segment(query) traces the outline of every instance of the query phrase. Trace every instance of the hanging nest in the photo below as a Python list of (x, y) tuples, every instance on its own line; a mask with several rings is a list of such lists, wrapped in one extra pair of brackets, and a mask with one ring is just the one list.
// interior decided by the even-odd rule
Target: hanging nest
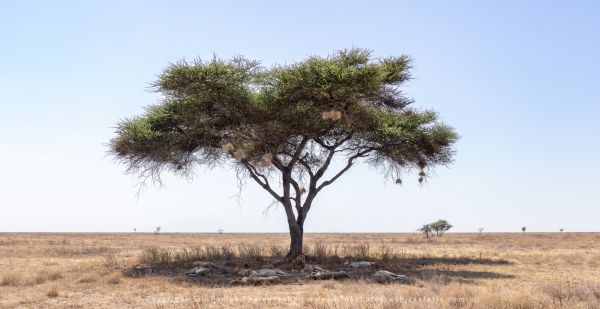
[(300, 191), (302, 195), (303, 194), (306, 193), (306, 190), (303, 186)]
[(243, 149), (241, 148), (234, 152), (234, 158), (239, 161), (241, 161), (244, 157), (245, 159), (245, 153)]
[(332, 111), (327, 111), (322, 113), (321, 118), (324, 120), (331, 120), (336, 121), (341, 119), (342, 118), (342, 114), (340, 111), (334, 110), (330, 110)]
[(222, 145), (222, 149), (224, 153), (229, 154), (234, 150), (234, 146), (231, 143), (227, 143), (227, 144)]
[(395, 181), (396, 184), (401, 185), (402, 184), (402, 180), (399, 178), (398, 177)]
[(269, 154), (264, 155), (262, 161), (261, 159), (260, 166), (263, 167), (270, 167), (272, 164), (273, 155), (271, 153), (267, 153)]
[(424, 177), (426, 176), (426, 173), (423, 171), (422, 170), (419, 174), (419, 176)]
[(419, 177), (418, 181), (419, 181), (420, 184), (422, 184), (424, 180), (424, 178), (423, 177)]

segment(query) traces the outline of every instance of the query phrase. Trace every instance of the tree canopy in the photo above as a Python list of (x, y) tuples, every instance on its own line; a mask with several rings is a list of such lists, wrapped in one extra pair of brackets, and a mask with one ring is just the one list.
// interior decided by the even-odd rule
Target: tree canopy
[[(435, 112), (412, 107), (413, 101), (399, 89), (410, 78), (411, 60), (408, 56), (374, 58), (369, 50), (355, 48), (338, 51), (326, 57), (313, 56), (301, 62), (264, 68), (258, 62), (238, 56), (226, 61), (215, 57), (210, 60), (180, 61), (167, 67), (152, 86), (162, 97), (160, 102), (147, 108), (143, 115), (127, 119), (118, 124), (115, 138), (111, 140), (111, 151), (131, 172), (156, 179), (166, 170), (189, 176), (197, 165), (217, 166), (230, 163), (241, 175), (248, 175), (285, 208), (291, 233), (293, 225), (301, 227), (317, 193), (340, 177), (358, 160), (377, 167), (387, 175), (399, 179), (401, 172), (417, 168), (422, 181), (428, 168), (451, 163), (454, 152), (452, 146), (458, 137), (451, 127), (441, 122)], [(344, 160), (345, 166), (325, 179), (325, 173), (335, 158)], [(282, 181), (273, 185), (274, 176)]]
[(425, 234), (427, 238), (429, 238), (429, 234), (432, 232), (432, 228), (431, 228), (430, 224), (424, 224), (423, 226), (417, 229), (417, 231), (418, 231)]
[(432, 230), (436, 232), (436, 235), (440, 236), (453, 227), (448, 221), (441, 219), (429, 224)]

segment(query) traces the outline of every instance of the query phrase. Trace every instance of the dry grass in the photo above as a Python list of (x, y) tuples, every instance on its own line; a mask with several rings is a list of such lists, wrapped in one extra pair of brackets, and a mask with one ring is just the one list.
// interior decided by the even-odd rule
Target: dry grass
[(50, 288), (46, 294), (47, 297), (51, 298), (55, 298), (59, 296), (59, 294), (58, 287), (54, 285), (50, 287)]
[(122, 274), (118, 272), (115, 272), (106, 277), (106, 279), (105, 279), (108, 284), (118, 284), (122, 282)]
[(63, 277), (61, 273), (57, 272), (50, 272), (46, 270), (41, 270), (36, 273), (35, 273), (33, 277), (32, 284), (42, 284), (48, 281), (55, 281), (61, 279)]
[(20, 273), (16, 272), (8, 272), (3, 275), (1, 280), (0, 283), (1, 286), (17, 286), (21, 283), (22, 279), (22, 275)]
[(119, 256), (117, 252), (111, 251), (103, 254), (105, 261), (104, 265), (107, 267), (112, 268), (116, 268), (119, 264)]
[[(266, 287), (232, 287), (225, 284), (205, 284), (187, 279), (179, 274), (194, 260), (208, 260), (216, 262), (233, 261), (240, 266), (258, 267), (282, 259), (288, 239), (285, 234), (14, 234), (3, 234), (0, 244), (0, 308), (30, 307), (57, 308), (71, 307), (166, 308), (397, 308), (600, 308), (600, 234), (593, 233), (503, 234), (451, 234), (427, 240), (416, 234), (307, 234), (305, 251), (311, 262), (336, 269), (347, 259), (361, 259), (378, 261), (378, 267), (404, 274), (415, 280), (412, 285), (374, 284), (366, 272), (342, 281), (301, 281)], [(124, 277), (121, 272), (139, 263), (169, 270), (141, 277)]]
[(96, 274), (83, 274), (78, 280), (79, 283), (95, 283), (98, 279), (98, 275)]

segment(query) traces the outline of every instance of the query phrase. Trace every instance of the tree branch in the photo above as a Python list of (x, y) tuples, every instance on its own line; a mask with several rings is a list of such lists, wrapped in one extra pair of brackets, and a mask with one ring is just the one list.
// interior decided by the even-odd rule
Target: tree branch
[(288, 169), (283, 164), (280, 159), (276, 157), (278, 156), (273, 156), (272, 160), (272, 164), (281, 172), (283, 173)]
[(296, 162), (299, 158), (303, 151), (306, 145), (309, 140), (308, 136), (304, 135), (303, 136), (303, 137), (295, 152), (287, 166), (289, 169), (293, 169), (293, 167)]
[(302, 203), (301, 205), (301, 196), (302, 194), (301, 189), (297, 181), (290, 177), (290, 180), (291, 184), (294, 188), (295, 192), (295, 196), (293, 199), (295, 202), (295, 207), (299, 215), (300, 215)]
[(312, 139), (323, 148), (325, 149), (329, 149), (332, 147), (328, 145), (319, 137), (315, 137), (317, 138)]
[(314, 174), (311, 167), (310, 166), (305, 160), (305, 159), (307, 155), (305, 155), (305, 156), (298, 159), (298, 163), (304, 167), (309, 175), (310, 179), (311, 178), (315, 175)]
[(318, 169), (313, 178), (314, 178), (315, 183), (322, 177), (329, 166), (334, 156), (337, 151), (336, 148), (340, 146), (350, 139), (354, 133), (350, 133), (345, 137), (339, 140), (333, 145), (328, 148), (329, 150), (328, 156), (322, 166)]
[(335, 175), (335, 176), (328, 180), (320, 184), (322, 185), (317, 186), (316, 191), (317, 192), (318, 192), (326, 186), (330, 185), (332, 183), (345, 173), (345, 172), (349, 170), (353, 164), (354, 160), (360, 157), (364, 157), (365, 156), (370, 152), (376, 149), (374, 148), (370, 148), (368, 149), (360, 152), (348, 158), (346, 166)]
[(250, 174), (251, 177), (264, 189), (271, 194), (274, 198), (280, 202), (283, 202), (283, 198), (279, 195), (271, 188), (267, 178), (263, 175), (258, 172), (255, 167), (245, 160), (242, 161), (242, 163), (246, 168)]

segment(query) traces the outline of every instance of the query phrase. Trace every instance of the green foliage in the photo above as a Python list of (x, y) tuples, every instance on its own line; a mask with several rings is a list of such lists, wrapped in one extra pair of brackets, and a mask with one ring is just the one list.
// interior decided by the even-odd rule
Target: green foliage
[[(165, 69), (153, 85), (154, 89), (163, 95), (162, 103), (147, 108), (144, 115), (124, 120), (117, 127), (116, 136), (111, 142), (111, 150), (131, 171), (146, 175), (158, 176), (163, 169), (184, 173), (191, 171), (197, 163), (213, 166), (227, 161), (236, 164), (250, 164), (259, 169), (272, 169), (285, 166), (298, 173), (323, 166), (327, 161), (327, 151), (336, 144), (335, 155), (349, 158), (364, 158), (367, 163), (385, 167), (386, 171), (415, 168), (421, 169), (451, 162), (453, 151), (451, 147), (458, 137), (452, 128), (440, 122), (435, 112), (410, 108), (411, 101), (398, 88), (410, 78), (411, 60), (405, 56), (375, 59), (367, 49), (340, 50), (329, 57), (312, 57), (294, 64), (269, 68), (261, 67), (258, 62), (239, 57), (227, 61), (214, 57), (211, 61), (178, 62)], [(240, 161), (232, 160), (232, 154), (223, 152), (220, 147), (229, 143), (245, 153)], [(266, 153), (273, 154), (275, 166), (258, 166)], [(336, 111), (341, 112), (341, 120), (322, 119), (323, 112)], [(298, 151), (301, 157), (294, 159), (294, 154)]]
[(429, 224), (432, 230), (436, 232), (436, 235), (440, 236), (453, 227), (452, 225), (445, 220), (444, 220), (441, 219)]
[(427, 239), (428, 238), (430, 233), (432, 232), (432, 228), (431, 228), (430, 224), (425, 224), (421, 227), (416, 230), (426, 235)]

